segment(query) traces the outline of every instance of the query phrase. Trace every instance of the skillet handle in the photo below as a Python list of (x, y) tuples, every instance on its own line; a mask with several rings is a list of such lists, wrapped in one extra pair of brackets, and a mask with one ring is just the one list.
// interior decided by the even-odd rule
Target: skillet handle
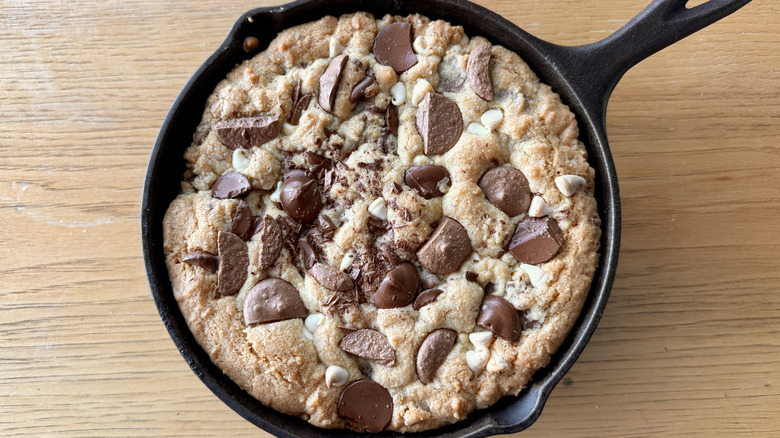
[(601, 117), (601, 123), (605, 120), (607, 102), (613, 90), (621, 78), (630, 68), (651, 55), (693, 33), (729, 15), (749, 3), (752, 0), (712, 0), (689, 9), (685, 6), (688, 0), (655, 0), (631, 20), (613, 34), (602, 40), (594, 43), (575, 47), (552, 46), (551, 57), (556, 64), (560, 72), (583, 98), (581, 104)]

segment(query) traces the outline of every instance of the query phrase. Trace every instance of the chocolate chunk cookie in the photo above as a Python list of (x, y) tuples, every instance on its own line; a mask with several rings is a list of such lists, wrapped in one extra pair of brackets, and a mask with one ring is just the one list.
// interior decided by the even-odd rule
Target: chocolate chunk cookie
[(586, 297), (597, 264), (600, 233), (593, 179), (574, 116), (555, 93), (538, 79), (519, 55), (478, 36), (467, 37), (459, 25), (418, 15), (375, 17), (365, 12), (323, 19), (284, 30), (261, 52), (237, 66), (213, 91), (184, 158), (187, 165), (180, 194), (170, 205), (163, 224), (165, 254), (175, 297), (192, 333), (217, 366), (247, 392), (275, 410), (301, 417), (317, 426), (373, 433), (384, 431), (419, 432), (458, 421), (476, 409), (487, 408), (505, 395), (518, 393), (564, 341)]

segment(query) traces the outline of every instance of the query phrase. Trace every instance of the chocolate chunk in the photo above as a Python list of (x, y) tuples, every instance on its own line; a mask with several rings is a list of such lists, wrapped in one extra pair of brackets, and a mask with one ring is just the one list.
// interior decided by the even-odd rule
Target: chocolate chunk
[(211, 129), (212, 128), (208, 127), (202, 130), (197, 130), (193, 135), (193, 142), (196, 146), (202, 144), (203, 142), (210, 132)]
[(408, 23), (400, 22), (389, 24), (379, 31), (375, 39), (373, 47), (373, 53), (378, 63), (392, 67), (397, 74), (405, 71), (416, 64), (418, 61), (412, 46), (412, 26)]
[(214, 127), (215, 132), (220, 141), (226, 146), (231, 149), (244, 148), (249, 148), (253, 146), (259, 146), (273, 139), (278, 135), (280, 126), (277, 116), (256, 116), (222, 121), (218, 122)]
[(312, 152), (307, 151), (304, 155), (307, 162), (308, 163), (312, 165), (317, 166), (329, 160), (323, 156)]
[(393, 194), (400, 194), (401, 192), (401, 186), (397, 183), (394, 181), (393, 181), (391, 190)]
[(429, 239), (417, 252), (417, 256), (420, 263), (430, 272), (436, 274), (449, 274), (458, 270), (461, 265), (472, 252), (472, 248), (469, 236), (461, 224), (455, 220), (445, 216)]
[(503, 298), (493, 295), (486, 295), (483, 300), (477, 320), (477, 325), (488, 330), (512, 343), (520, 339), (522, 330), (520, 318), (517, 311), (512, 304)]
[(294, 86), (291, 98), (292, 106), (295, 107), (295, 106), (298, 102), (301, 96), (302, 86), (303, 88), (303, 82), (301, 78), (299, 78), (295, 86)]
[(231, 172), (221, 176), (211, 185), (212, 196), (219, 199), (236, 198), (243, 196), (251, 190), (251, 185), (245, 176), (239, 173)]
[(397, 107), (393, 104), (389, 103), (385, 112), (385, 122), (387, 127), (394, 135), (398, 136), (399, 120), (398, 111)]
[(423, 165), (419, 166), (411, 166), (405, 171), (404, 182), (413, 189), (421, 196), (427, 200), (444, 195), (439, 189), (438, 184), (443, 180), (449, 177), (449, 173), (444, 167), (435, 165)]
[(420, 285), (420, 280), (417, 270), (412, 263), (406, 262), (389, 271), (380, 285), (377, 291), (372, 298), (374, 305), (379, 308), (386, 309), (406, 306), (414, 300)]
[(462, 116), (457, 104), (443, 95), (434, 93), (427, 93), (421, 102), (416, 113), (416, 126), (424, 142), (424, 151), (426, 155), (440, 155), (450, 150), (458, 141), (463, 131), (463, 123)]
[(349, 353), (386, 366), (394, 366), (396, 357), (394, 350), (385, 335), (377, 331), (369, 329), (360, 329), (345, 335), (339, 343), (339, 348)]
[(248, 205), (244, 200), (240, 200), (239, 203), (234, 212), (234, 216), (231, 225), (230, 232), (242, 237), (249, 229), (252, 224), (252, 216), (251, 211)]
[(471, 271), (467, 271), (465, 275), (466, 280), (470, 282), (477, 282), (479, 275), (475, 272)]
[(431, 303), (435, 301), (444, 291), (440, 289), (435, 288), (433, 289), (428, 289), (422, 292), (415, 300), (413, 304), (413, 309), (418, 310), (426, 305)]
[(398, 265), (402, 262), (396, 255), (393, 246), (388, 243), (383, 243), (380, 247), (380, 251), (384, 259), (393, 266)]
[(530, 205), (531, 199), (531, 193), (527, 179), (520, 170), (507, 166), (500, 166), (492, 169), (488, 171), (479, 179), (478, 184), (489, 201), (506, 214), (512, 217), (523, 213), (527, 211)]
[(264, 224), (260, 234), (259, 253), (259, 260), (258, 265), (261, 270), (265, 270), (272, 266), (280, 254), (284, 241), (282, 230), (277, 220), (267, 215), (263, 221)]
[(263, 218), (258, 216), (252, 217), (252, 223), (246, 233), (241, 236), (242, 240), (247, 241), (251, 239), (254, 235), (260, 232), (263, 228)]
[(492, 44), (486, 43), (475, 48), (469, 56), (467, 67), (467, 75), (470, 86), (477, 95), (486, 101), (492, 101), (494, 97), (489, 67), (489, 63), (492, 52)]
[(194, 251), (184, 255), (180, 261), (186, 263), (192, 266), (197, 266), (202, 268), (211, 273), (217, 272), (217, 259), (215, 255), (204, 251)]
[(290, 125), (298, 125), (302, 112), (308, 108), (309, 104), (313, 97), (311, 94), (306, 94), (299, 99), (292, 108), (289, 120)]
[(455, 343), (458, 335), (456, 331), (450, 329), (442, 328), (431, 332), (425, 339), (418, 350), (416, 365), (417, 374), (421, 382), (425, 384), (430, 383), (433, 379), (437, 370), (445, 360)]
[(243, 309), (245, 325), (272, 322), (296, 318), (304, 318), (308, 316), (308, 312), (304, 305), (296, 288), (286, 281), (276, 278), (269, 278), (260, 282), (249, 291), (245, 299)]
[(328, 265), (321, 263), (315, 263), (310, 269), (310, 273), (320, 285), (330, 290), (342, 292), (350, 291), (354, 289), (354, 284), (351, 278), (347, 274), (336, 269)]
[(355, 103), (359, 101), (363, 96), (366, 89), (375, 82), (375, 78), (373, 74), (365, 76), (360, 82), (355, 85), (351, 93), (350, 98), (350, 103)]
[(247, 269), (249, 265), (248, 249), (246, 243), (234, 234), (227, 232), (219, 231), (218, 236), (219, 268), (218, 266), (218, 289), (221, 295), (226, 296), (236, 294), (243, 285), (247, 278)]
[(557, 253), (563, 243), (563, 235), (555, 220), (549, 217), (539, 218), (525, 217), (517, 226), (509, 247), (509, 251), (518, 261), (529, 264), (538, 264), (546, 262), (553, 258)]
[(343, 69), (348, 59), (347, 55), (343, 54), (335, 57), (331, 60), (328, 66), (321, 76), (319, 82), (320, 87), (319, 96), (319, 104), (325, 111), (329, 112), (333, 111), (339, 83), (342, 75)]
[(346, 386), (339, 398), (337, 410), (338, 415), (342, 418), (349, 429), (359, 433), (379, 433), (391, 422), (393, 411), (393, 399), (388, 390), (372, 380), (363, 379), (354, 382)]
[(331, 240), (335, 234), (337, 228), (332, 221), (327, 215), (320, 214), (317, 219), (317, 227), (321, 230), (323, 235), (326, 239)]
[(302, 258), (303, 266), (307, 271), (311, 269), (314, 264), (318, 263), (317, 255), (315, 251), (309, 243), (302, 239), (299, 243)]
[(317, 180), (308, 176), (305, 171), (299, 170), (291, 170), (284, 174), (283, 179), (283, 186), (280, 198), (281, 204), (286, 213), (292, 218), (302, 223), (309, 223), (315, 219), (323, 205)]

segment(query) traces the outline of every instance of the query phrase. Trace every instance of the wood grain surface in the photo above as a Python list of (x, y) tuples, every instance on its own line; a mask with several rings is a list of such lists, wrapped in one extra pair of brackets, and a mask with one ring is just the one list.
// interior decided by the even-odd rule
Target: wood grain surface
[[(173, 100), (193, 72), (221, 42), (235, 19), (245, 10), (274, 1), (45, 0), (31, 1), (0, 0), (0, 279), (0, 436), (41, 436), (267, 436), (221, 403), (191, 372), (165, 331), (150, 295), (141, 256), (139, 210), (145, 167), (158, 130)], [(780, 436), (780, 52), (780, 4), (774, 0), (756, 0), (742, 10), (640, 63), (621, 80), (608, 107), (608, 131), (620, 179), (624, 219), (619, 270), (605, 316), (584, 354), (553, 393), (539, 421), (521, 435), (542, 437), (725, 436)], [(482, 4), (541, 38), (568, 45), (597, 41), (616, 30), (643, 8), (645, 0), (566, 0), (550, 1), (480, 0)]]

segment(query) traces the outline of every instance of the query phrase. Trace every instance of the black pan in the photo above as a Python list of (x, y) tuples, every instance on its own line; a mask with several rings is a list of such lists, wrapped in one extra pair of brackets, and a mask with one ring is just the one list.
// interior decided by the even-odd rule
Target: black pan
[[(650, 55), (741, 8), (751, 0), (712, 0), (691, 9), (684, 7), (688, 0), (656, 0), (615, 33), (599, 42), (577, 47), (563, 47), (537, 39), (493, 12), (464, 0), (303, 0), (286, 5), (252, 10), (240, 17), (221, 46), (199, 69), (183, 89), (165, 119), (150, 158), (143, 195), (141, 216), (143, 251), (152, 294), (164, 323), (177, 347), (197, 376), (224, 402), (247, 420), (273, 434), (282, 437), (351, 437), (360, 435), (343, 430), (325, 430), (314, 427), (300, 419), (282, 414), (266, 407), (243, 391), (214, 365), (192, 336), (173, 296), (163, 252), (162, 223), (167, 207), (179, 192), (184, 166), (183, 155), (201, 118), (207, 97), (235, 65), (255, 54), (243, 51), (243, 40), (250, 36), (258, 38), (260, 51), (283, 29), (331, 15), (367, 10), (380, 17), (387, 13), (402, 15), (416, 13), (462, 25), (470, 36), (480, 35), (519, 54), (544, 82), (552, 86), (576, 115), (581, 133), (580, 138), (587, 147), (590, 165), (597, 171), (595, 193), (602, 222), (601, 259), (589, 295), (576, 325), (548, 366), (536, 373), (531, 384), (516, 397), (505, 397), (491, 408), (474, 412), (464, 421), (432, 431), (404, 436), (449, 437), (480, 437), (517, 432), (530, 426), (538, 417), (549, 394), (583, 350), (603, 313), (616, 270), (620, 236), (620, 203), (615, 168), (607, 142), (605, 121), (607, 101), (617, 82), (628, 69)], [(402, 436), (397, 433), (385, 432), (376, 436)]]

